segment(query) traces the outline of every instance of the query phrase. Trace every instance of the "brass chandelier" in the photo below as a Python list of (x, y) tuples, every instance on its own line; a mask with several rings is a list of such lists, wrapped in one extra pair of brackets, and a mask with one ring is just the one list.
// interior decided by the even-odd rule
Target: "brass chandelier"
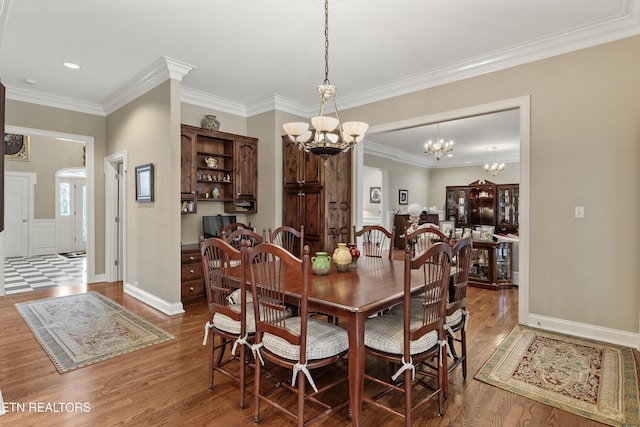
[(425, 149), (424, 151), (426, 155), (434, 155), (438, 162), (442, 156), (452, 157), (454, 141), (453, 140), (447, 141), (440, 137), (439, 127), (439, 123), (437, 123), (437, 136), (435, 141), (429, 140), (425, 145)]
[(503, 163), (498, 164), (495, 160), (495, 152), (497, 148), (497, 147), (493, 146), (495, 147), (491, 147), (493, 151), (493, 163), (491, 164), (487, 163), (484, 167), (485, 171), (495, 177), (496, 176), (505, 169), (505, 164)]
[[(326, 159), (339, 153), (348, 151), (351, 147), (362, 140), (368, 128), (368, 123), (355, 121), (341, 123), (339, 119), (338, 110), (335, 99), (336, 87), (331, 84), (328, 76), (329, 72), (328, 58), (329, 52), (328, 23), (328, 0), (325, 0), (325, 24), (324, 28), (325, 42), (325, 78), (323, 84), (316, 86), (320, 96), (320, 104), (319, 115), (311, 118), (313, 129), (309, 130), (309, 123), (303, 122), (284, 123), (283, 127), (290, 139), (297, 144), (299, 148), (312, 153)], [(335, 117), (322, 115), (326, 102), (331, 102), (335, 113)]]

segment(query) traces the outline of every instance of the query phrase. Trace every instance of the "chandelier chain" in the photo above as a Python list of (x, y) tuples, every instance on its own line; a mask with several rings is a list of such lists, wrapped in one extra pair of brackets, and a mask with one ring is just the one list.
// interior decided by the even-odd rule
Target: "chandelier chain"
[(328, 15), (328, 0), (325, 0), (325, 26), (324, 30), (325, 40), (325, 75), (324, 84), (330, 84), (329, 77), (329, 38)]

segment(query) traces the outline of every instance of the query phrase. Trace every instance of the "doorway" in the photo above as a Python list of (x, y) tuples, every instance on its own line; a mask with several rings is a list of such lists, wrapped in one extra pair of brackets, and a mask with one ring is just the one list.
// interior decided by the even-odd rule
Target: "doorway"
[(105, 268), (106, 280), (110, 282), (119, 281), (126, 281), (126, 187), (127, 156), (126, 152), (121, 152), (105, 157), (105, 184), (106, 188), (105, 193), (106, 208), (105, 241)]
[[(529, 324), (529, 257), (530, 223), (529, 213), (530, 199), (530, 182), (529, 178), (530, 164), (530, 96), (524, 96), (485, 104), (406, 120), (382, 125), (374, 126), (369, 129), (369, 134), (391, 131), (406, 128), (476, 116), (508, 110), (518, 110), (519, 114), (520, 136), (520, 195), (519, 244), (518, 322), (524, 324)], [(362, 178), (364, 165), (364, 151), (363, 144), (357, 144), (355, 150), (357, 154), (355, 162), (353, 177), (358, 193), (355, 197), (354, 203), (357, 213), (361, 212), (364, 198), (368, 198), (369, 194), (363, 192)], [(356, 218), (361, 223), (363, 218)]]
[[(63, 133), (40, 129), (6, 125), (5, 132), (12, 133), (49, 138), (56, 140), (71, 141), (82, 143), (85, 145), (86, 194), (86, 278), (88, 283), (96, 282), (95, 267), (95, 211), (94, 194), (95, 182), (94, 159), (95, 155), (94, 138), (91, 136)], [(30, 239), (33, 238), (35, 224), (28, 223)], [(46, 222), (56, 223), (52, 212), (52, 217), (46, 220), (43, 226), (48, 229), (53, 227), (49, 226)], [(0, 288), (4, 293), (5, 283), (4, 275), (0, 275)], [(4, 251), (0, 251), (0, 261), (4, 267), (6, 254)], [(3, 241), (6, 241), (6, 232), (1, 233)], [(55, 231), (51, 235), (51, 240), (55, 242)], [(53, 244), (50, 253), (55, 252), (55, 244)], [(5, 167), (5, 178), (7, 172)], [(31, 205), (28, 209), (33, 209)]]
[(56, 187), (55, 208), (56, 230), (56, 253), (77, 253), (86, 251), (86, 239), (87, 235), (86, 222), (86, 172), (84, 168), (67, 168), (56, 172)]

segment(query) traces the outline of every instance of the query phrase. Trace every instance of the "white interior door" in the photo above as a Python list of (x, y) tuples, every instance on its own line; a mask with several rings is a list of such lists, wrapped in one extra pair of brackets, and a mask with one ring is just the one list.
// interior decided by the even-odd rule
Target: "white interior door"
[(87, 227), (86, 226), (86, 183), (84, 178), (57, 178), (56, 183), (56, 250), (58, 253), (71, 252), (80, 252), (86, 250)]
[(29, 183), (29, 177), (17, 175), (5, 174), (5, 231), (4, 235), (5, 249), (5, 257), (28, 256), (29, 206), (28, 206), (30, 186)]

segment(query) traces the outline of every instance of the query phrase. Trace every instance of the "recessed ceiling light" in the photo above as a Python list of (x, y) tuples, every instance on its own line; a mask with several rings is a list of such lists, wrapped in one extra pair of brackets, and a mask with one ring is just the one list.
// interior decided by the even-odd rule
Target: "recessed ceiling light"
[(81, 68), (80, 65), (70, 62), (63, 62), (63, 65), (68, 68), (73, 69), (79, 69)]

